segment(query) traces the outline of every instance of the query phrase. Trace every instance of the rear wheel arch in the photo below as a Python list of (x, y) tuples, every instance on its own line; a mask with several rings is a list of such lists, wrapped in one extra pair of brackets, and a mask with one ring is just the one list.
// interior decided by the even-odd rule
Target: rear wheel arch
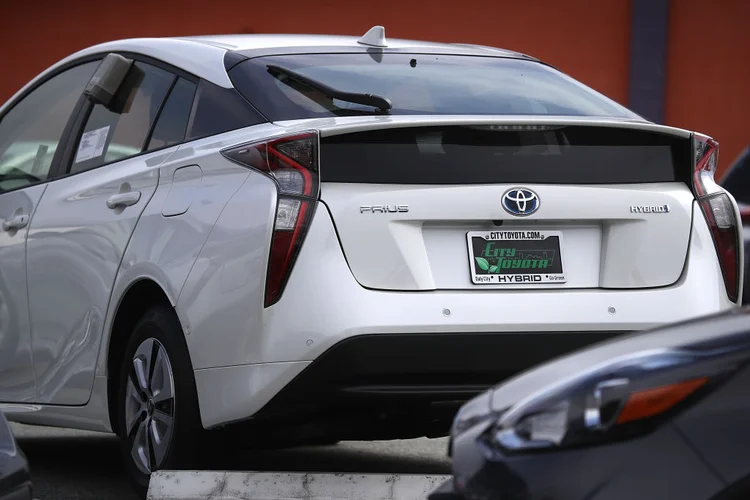
[(164, 290), (155, 280), (143, 278), (130, 285), (120, 301), (113, 319), (107, 351), (107, 362), (106, 366), (109, 421), (112, 429), (116, 429), (118, 382), (122, 358), (133, 330), (145, 312), (156, 305), (163, 305), (173, 309), (174, 305)]

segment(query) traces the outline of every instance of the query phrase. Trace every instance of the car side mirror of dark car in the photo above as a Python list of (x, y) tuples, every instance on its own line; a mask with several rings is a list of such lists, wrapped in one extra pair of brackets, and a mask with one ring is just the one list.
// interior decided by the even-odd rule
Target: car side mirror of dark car
[(84, 89), (84, 95), (95, 104), (99, 104), (116, 113), (122, 113), (127, 105), (132, 89), (138, 86), (143, 76), (143, 72), (134, 65), (134, 61), (121, 55), (112, 53), (104, 58)]

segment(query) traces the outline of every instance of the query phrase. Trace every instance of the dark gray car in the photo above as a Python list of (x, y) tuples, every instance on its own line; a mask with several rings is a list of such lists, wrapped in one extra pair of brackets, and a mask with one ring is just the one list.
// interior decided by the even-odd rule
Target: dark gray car
[(468, 402), (455, 417), (449, 449), (453, 459), (453, 478), (431, 496), (429, 500), (629, 500), (634, 499), (737, 500), (750, 498), (750, 406), (747, 395), (750, 388), (750, 307), (735, 311), (629, 335), (562, 357), (526, 372)]
[(32, 486), (29, 467), (25, 456), (18, 447), (8, 423), (1, 411), (0, 414), (0, 500), (30, 500), (33, 498), (32, 491)]
[(720, 183), (722, 187), (731, 193), (737, 202), (740, 210), (741, 221), (743, 229), (745, 270), (742, 301), (743, 304), (750, 304), (750, 270), (748, 267), (750, 264), (750, 146), (748, 146), (727, 170)]

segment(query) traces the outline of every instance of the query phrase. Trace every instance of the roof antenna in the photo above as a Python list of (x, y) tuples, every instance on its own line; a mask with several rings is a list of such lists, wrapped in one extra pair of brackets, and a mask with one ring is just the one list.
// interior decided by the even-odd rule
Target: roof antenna
[(387, 44), (385, 36), (385, 28), (382, 26), (374, 26), (363, 36), (359, 39), (357, 43), (364, 45), (375, 47), (387, 47)]

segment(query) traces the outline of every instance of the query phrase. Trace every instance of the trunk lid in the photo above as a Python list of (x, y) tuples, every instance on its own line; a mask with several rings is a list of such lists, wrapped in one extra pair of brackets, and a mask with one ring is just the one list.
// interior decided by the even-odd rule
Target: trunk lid
[(457, 290), (618, 288), (623, 289), (659, 287), (674, 284), (683, 272), (691, 230), (694, 196), (690, 189), (692, 162), (692, 137), (688, 131), (633, 121), (544, 117), (472, 118), (463, 117), (387, 118), (358, 118), (317, 122), (321, 135), (320, 155), (321, 199), (332, 215), (345, 257), (357, 281), (365, 287), (383, 290)]

